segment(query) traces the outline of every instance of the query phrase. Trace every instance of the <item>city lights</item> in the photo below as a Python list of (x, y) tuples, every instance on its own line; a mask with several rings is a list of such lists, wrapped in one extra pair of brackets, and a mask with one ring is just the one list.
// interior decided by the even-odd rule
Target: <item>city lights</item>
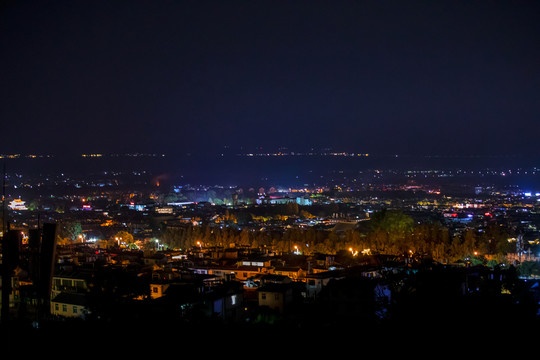
[(540, 167), (538, 159), (540, 52), (540, 2), (348, 1), (211, 2), (131, 0), (127, 2), (71, 1), (67, 7), (40, 1), (9, 1), (2, 8), (2, 137), (0, 155), (3, 176), (0, 239), (0, 334), (15, 356), (27, 355), (29, 349), (48, 357), (47, 350), (78, 355), (89, 349), (148, 350), (181, 349), (181, 355), (258, 356), (246, 347), (282, 355), (288, 345), (305, 351), (348, 344), (351, 337), (363, 350), (397, 348), (402, 344), (429, 343), (433, 336), (461, 349), (485, 336), (503, 335), (505, 342), (489, 341), (488, 346), (525, 343), (522, 335), (533, 334), (540, 320)]

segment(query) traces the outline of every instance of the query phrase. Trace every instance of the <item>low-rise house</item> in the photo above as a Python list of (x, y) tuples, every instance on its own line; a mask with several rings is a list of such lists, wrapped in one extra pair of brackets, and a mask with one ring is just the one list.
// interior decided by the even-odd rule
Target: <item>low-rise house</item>
[(193, 279), (188, 281), (184, 280), (171, 281), (163, 292), (163, 296), (156, 298), (153, 302), (158, 310), (170, 318), (186, 318), (192, 315), (203, 315), (209, 318), (218, 318), (225, 321), (237, 321), (241, 319), (244, 314), (244, 305), (243, 290), (241, 284), (234, 282), (228, 282), (217, 279), (213, 277)]
[(284, 266), (274, 267), (273, 273), (279, 275), (283, 275), (288, 277), (295, 281), (302, 281), (304, 280), (306, 275), (306, 271), (300, 267), (297, 266), (293, 267)]
[(260, 286), (265, 286), (263, 285), (273, 283), (278, 284), (288, 284), (292, 282), (293, 281), (289, 276), (277, 274), (262, 274), (262, 275), (258, 277), (260, 284)]
[(153, 300), (154, 299), (164, 296), (170, 284), (170, 281), (153, 280), (150, 284), (150, 296)]
[(85, 271), (78, 272), (58, 273), (52, 279), (50, 309), (52, 315), (67, 317), (72, 317), (85, 318), (89, 313), (88, 305), (86, 296), (88, 292), (90, 273)]
[(60, 293), (52, 299), (50, 303), (51, 311), (50, 309), (52, 315), (57, 316), (73, 318), (79, 318), (84, 319), (89, 314), (89, 310), (87, 306), (87, 300), (85, 294), (67, 293)]
[(316, 254), (311, 258), (310, 265), (310, 272), (323, 272), (328, 271), (329, 268), (334, 264), (335, 260), (335, 255), (323, 254)]
[(293, 302), (293, 288), (292, 283), (267, 283), (262, 286), (258, 288), (258, 305), (262, 307), (267, 307), (271, 309), (276, 310), (280, 313), (282, 313), (286, 310), (287, 306)]
[(91, 275), (87, 272), (62, 272), (53, 276), (52, 280), (51, 295), (51, 299), (54, 298), (61, 293), (72, 293), (85, 294), (88, 290), (88, 280)]
[(204, 275), (211, 275), (220, 278), (224, 280), (232, 280), (236, 278), (236, 273), (239, 269), (235, 266), (230, 266), (208, 265), (193, 265), (189, 267), (195, 274)]
[(203, 298), (203, 302), (206, 306), (206, 315), (210, 317), (215, 317), (227, 321), (232, 321), (239, 322), (244, 316), (243, 312), (244, 304), (242, 287), (238, 283), (232, 282), (226, 282), (228, 283), (223, 283), (219, 286), (213, 287), (211, 291), (207, 292)]
[(247, 277), (251, 277), (257, 273), (264, 274), (268, 273), (272, 273), (273, 267), (272, 262), (273, 258), (266, 256), (255, 256), (257, 257), (248, 258), (240, 260), (236, 264), (238, 271), (237, 280), (244, 281)]
[(272, 273), (272, 268), (263, 267), (257, 266), (252, 266), (240, 265), (235, 268), (235, 280), (243, 282), (249, 279), (250, 278), (257, 276), (259, 274), (263, 274)]
[(172, 270), (164, 270), (160, 269), (157, 265), (153, 265), (153, 269), (149, 286), (150, 286), (150, 298), (155, 299), (164, 296), (166, 291), (170, 284), (176, 282), (181, 278), (181, 274), (177, 271)]
[(308, 273), (305, 277), (306, 286), (305, 290), (304, 297), (308, 298), (312, 298), (317, 296), (328, 283), (332, 280), (341, 277), (341, 272), (337, 271), (328, 271), (324, 272), (309, 274)]
[(161, 253), (153, 253), (155, 254), (147, 255), (143, 256), (142, 260), (144, 265), (147, 266), (155, 265), (159, 266), (163, 266), (167, 264), (168, 260), (169, 260), (168, 257)]

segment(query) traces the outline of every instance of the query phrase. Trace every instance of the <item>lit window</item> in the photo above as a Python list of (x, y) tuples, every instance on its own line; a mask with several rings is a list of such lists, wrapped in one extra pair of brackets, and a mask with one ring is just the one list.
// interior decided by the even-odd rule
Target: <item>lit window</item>
[(236, 295), (232, 295), (231, 298), (231, 303), (232, 305), (236, 305)]

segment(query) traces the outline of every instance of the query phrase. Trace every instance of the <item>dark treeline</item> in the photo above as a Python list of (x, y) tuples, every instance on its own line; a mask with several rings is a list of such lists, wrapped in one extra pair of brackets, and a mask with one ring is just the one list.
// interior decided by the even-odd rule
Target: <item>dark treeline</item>
[[(256, 248), (264, 247), (279, 253), (285, 253), (297, 249), (307, 255), (317, 253), (334, 254), (341, 251), (349, 251), (353, 254), (365, 253), (391, 255), (415, 259), (431, 259), (441, 262), (454, 262), (466, 259), (470, 261), (487, 261), (502, 262), (507, 254), (516, 251), (515, 243), (507, 241), (512, 235), (504, 228), (496, 224), (489, 225), (481, 231), (471, 228), (454, 235), (448, 227), (437, 221), (423, 222), (414, 221), (412, 217), (400, 211), (385, 210), (374, 214), (369, 221), (361, 221), (356, 226), (342, 230), (332, 227), (274, 227), (262, 225), (258, 228), (254, 227), (221, 226), (209, 224), (195, 226), (190, 224), (172, 227), (165, 226), (161, 235), (161, 240), (167, 247), (175, 249), (188, 249), (196, 246), (219, 247), (242, 246)], [(235, 216), (227, 214), (225, 220), (233, 224), (236, 220)]]

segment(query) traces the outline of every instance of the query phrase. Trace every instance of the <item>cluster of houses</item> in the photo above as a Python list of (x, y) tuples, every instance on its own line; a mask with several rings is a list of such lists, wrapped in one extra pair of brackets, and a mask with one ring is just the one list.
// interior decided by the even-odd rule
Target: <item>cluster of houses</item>
[[(51, 275), (49, 295), (41, 315), (53, 320), (80, 319), (84, 321), (94, 319), (134, 319), (139, 317), (184, 320), (192, 318), (216, 319), (230, 323), (242, 323), (271, 318), (284, 318), (304, 308), (330, 300), (329, 304), (340, 304), (331, 311), (339, 311), (342, 318), (375, 310), (377, 316), (385, 317), (396, 295), (386, 275), (404, 270), (404, 265), (394, 260), (371, 256), (354, 256), (349, 253), (305, 255), (295, 253), (279, 254), (239, 247), (225, 248), (197, 248), (187, 252), (175, 251), (139, 251), (123, 249), (105, 250), (81, 244), (77, 246), (57, 246), (55, 270)], [(412, 293), (421, 293), (427, 289), (444, 289), (442, 298), (454, 299), (460, 296), (481, 293), (483, 287), (491, 292), (498, 287), (499, 296), (504, 296), (505, 272), (493, 269), (460, 267), (449, 272), (431, 272), (430, 278), (437, 285)], [(28, 283), (23, 270), (18, 267), (13, 278), (16, 297), (10, 299), (27, 309), (32, 305), (31, 290), (35, 284)], [(425, 276), (417, 285), (425, 284)]]
[[(247, 249), (233, 248), (225, 249), (221, 248), (203, 249), (188, 253), (165, 251), (146, 253), (137, 251), (105, 252), (81, 247), (77, 250), (69, 249), (59, 250), (56, 270), (51, 281), (50, 314), (54, 317), (83, 319), (95, 315), (89, 294), (98, 286), (96, 272), (120, 271), (143, 284), (147, 289), (129, 295), (123, 294), (123, 301), (140, 304), (139, 308), (152, 309), (159, 313), (168, 312), (168, 316), (185, 316), (195, 309), (208, 317), (214, 317), (229, 321), (246, 321), (262, 310), (283, 315), (296, 304), (315, 299), (329, 282), (343, 278), (345, 270), (351, 266), (360, 267), (363, 277), (372, 278), (377, 277), (378, 268), (345, 256), (328, 255), (308, 256), (293, 254), (281, 255), (254, 253)], [(388, 293), (379, 288), (372, 295), (382, 294), (389, 297)]]

